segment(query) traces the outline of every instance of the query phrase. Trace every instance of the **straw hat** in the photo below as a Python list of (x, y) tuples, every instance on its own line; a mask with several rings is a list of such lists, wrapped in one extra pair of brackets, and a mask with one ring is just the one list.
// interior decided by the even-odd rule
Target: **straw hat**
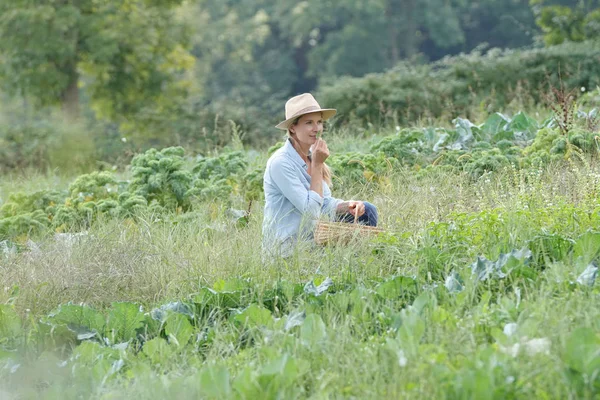
[(277, 125), (276, 128), (286, 131), (295, 119), (303, 115), (318, 112), (322, 112), (323, 120), (327, 120), (335, 115), (337, 111), (336, 109), (322, 109), (318, 103), (310, 93), (306, 93), (293, 97), (286, 102), (285, 107), (285, 120)]

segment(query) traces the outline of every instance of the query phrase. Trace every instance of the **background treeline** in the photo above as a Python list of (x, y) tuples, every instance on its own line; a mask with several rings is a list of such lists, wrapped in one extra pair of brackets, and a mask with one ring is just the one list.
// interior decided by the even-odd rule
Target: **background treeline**
[[(467, 114), (475, 103), (480, 110), (493, 112), (518, 98), (537, 103), (550, 82), (556, 83), (559, 69), (566, 84), (593, 88), (597, 83), (598, 47), (591, 42), (600, 34), (599, 1), (430, 0), (306, 1), (243, 0), (239, 1), (207, 0), (86, 0), (74, 3), (16, 0), (0, 4), (0, 81), (3, 93), (0, 120), (0, 170), (27, 168), (96, 168), (130, 159), (136, 151), (177, 144), (201, 152), (228, 144), (234, 137), (256, 147), (274, 142), (277, 132), (271, 127), (281, 118), (284, 100), (306, 90), (318, 93), (321, 103), (341, 109), (337, 124), (358, 119), (361, 124), (393, 118), (395, 123), (409, 123), (424, 117), (436, 118)], [(584, 44), (552, 47), (566, 41)], [(489, 50), (497, 48), (523, 48), (518, 51)]]

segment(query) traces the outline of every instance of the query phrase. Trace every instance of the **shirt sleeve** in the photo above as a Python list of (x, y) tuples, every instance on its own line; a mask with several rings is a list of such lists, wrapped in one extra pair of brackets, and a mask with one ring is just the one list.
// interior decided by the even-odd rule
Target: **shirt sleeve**
[(273, 161), (269, 167), (269, 172), (273, 181), (281, 191), (284, 196), (303, 214), (307, 215), (314, 219), (318, 219), (320, 215), (323, 204), (323, 198), (317, 192), (307, 189), (294, 169), (293, 165), (280, 158)]
[(328, 215), (330, 219), (334, 220), (337, 212), (337, 206), (345, 200), (335, 198), (331, 196), (331, 192), (327, 184), (324, 181), (323, 186), (323, 193), (324, 195), (322, 209), (322, 213)]

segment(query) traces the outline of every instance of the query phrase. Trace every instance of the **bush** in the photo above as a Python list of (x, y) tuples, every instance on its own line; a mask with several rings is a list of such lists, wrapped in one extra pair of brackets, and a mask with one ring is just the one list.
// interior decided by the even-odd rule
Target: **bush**
[(320, 88), (318, 98), (323, 105), (338, 108), (338, 122), (345, 123), (354, 120), (363, 124), (372, 123), (376, 124), (392, 118), (405, 123), (428, 117), (436, 118), (450, 114), (470, 116), (473, 104), (483, 104), (488, 110), (503, 108), (513, 101), (517, 93), (527, 93), (528, 100), (537, 103), (542, 102), (549, 84), (559, 88), (559, 75), (567, 88), (577, 87), (594, 88), (600, 83), (600, 63), (596, 62), (600, 54), (600, 44), (595, 42), (566, 44), (542, 49), (507, 51), (494, 49), (483, 55), (479, 53), (449, 57), (429, 65), (412, 65), (404, 63), (385, 73), (367, 75), (362, 78), (342, 78)]
[(93, 133), (88, 129), (80, 124), (67, 124), (58, 117), (47, 111), (39, 111), (32, 115), (11, 103), (3, 102), (0, 117), (0, 172), (4, 172), (31, 168), (42, 171), (50, 169), (57, 169), (71, 173), (89, 171), (95, 167), (96, 155)]

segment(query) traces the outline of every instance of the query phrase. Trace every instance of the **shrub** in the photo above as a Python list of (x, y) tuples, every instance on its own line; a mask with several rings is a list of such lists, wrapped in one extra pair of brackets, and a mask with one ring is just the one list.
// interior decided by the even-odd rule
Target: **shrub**
[(193, 179), (192, 174), (184, 168), (184, 150), (180, 147), (171, 147), (161, 150), (151, 149), (134, 157), (131, 163), (133, 178), (129, 188), (132, 193), (145, 198), (149, 203), (156, 202), (161, 206), (171, 210), (180, 209), (187, 210), (191, 206), (189, 197)]
[(61, 119), (48, 112), (41, 111), (31, 115), (17, 107), (3, 102), (0, 117), (0, 172), (30, 168), (43, 171), (56, 168), (70, 173), (87, 171), (93, 168), (96, 158), (96, 151), (92, 132), (81, 124), (67, 124)]
[(447, 58), (429, 65), (412, 65), (404, 63), (385, 73), (371, 74), (361, 78), (341, 78), (320, 88), (318, 97), (322, 103), (338, 109), (338, 121), (344, 123), (355, 119), (363, 124), (380, 123), (389, 119), (396, 119), (405, 124), (423, 117), (432, 117), (436, 118), (450, 114), (455, 115), (461, 114), (469, 117), (473, 104), (483, 104), (493, 109), (503, 108), (513, 101), (517, 90), (525, 91), (530, 100), (537, 103), (543, 101), (549, 83), (558, 88), (559, 74), (567, 88), (594, 88), (600, 83), (600, 44), (595, 42), (571, 43), (542, 49), (522, 50), (491, 50), (486, 54), (475, 53)]

